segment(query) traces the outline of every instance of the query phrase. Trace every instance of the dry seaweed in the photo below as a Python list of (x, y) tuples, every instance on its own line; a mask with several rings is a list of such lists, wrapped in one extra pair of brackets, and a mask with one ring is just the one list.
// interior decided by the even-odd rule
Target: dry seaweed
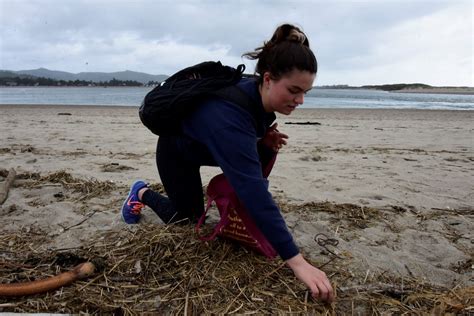
[(101, 166), (101, 171), (104, 172), (119, 172), (127, 170), (136, 170), (135, 168), (124, 165), (120, 165), (119, 163), (109, 163)]
[[(29, 313), (34, 312), (107, 314), (140, 314), (144, 313), (199, 314), (255, 313), (260, 314), (322, 314), (326, 315), (359, 314), (468, 314), (474, 311), (474, 288), (447, 288), (410, 277), (402, 279), (387, 272), (371, 276), (354, 274), (350, 270), (350, 257), (333, 255), (329, 262), (326, 257), (312, 264), (324, 268), (336, 288), (338, 300), (330, 306), (313, 301), (304, 286), (280, 260), (270, 261), (224, 240), (205, 243), (198, 241), (192, 226), (139, 225), (129, 229), (101, 233), (84, 243), (82, 248), (58, 249), (46, 248), (54, 236), (34, 226), (14, 232), (0, 232), (0, 283), (29, 281), (48, 277), (70, 269), (82, 261), (93, 261), (99, 271), (91, 278), (50, 293), (24, 298), (0, 298), (0, 311)], [(281, 210), (303, 216), (324, 213), (330, 221), (361, 229), (380, 222), (387, 214), (381, 210), (349, 204), (313, 203), (293, 205), (280, 201)], [(96, 196), (121, 188), (111, 182), (79, 179), (64, 171), (49, 174), (19, 173), (17, 186), (35, 188), (52, 184), (77, 193), (82, 203)], [(471, 259), (452, 267), (454, 271), (467, 272), (473, 267)], [(82, 210), (85, 216), (83, 220), (62, 229), (66, 230), (79, 225), (95, 213)], [(154, 190), (164, 192), (161, 184), (152, 184)], [(58, 192), (57, 197), (64, 198), (64, 193)], [(450, 229), (453, 239), (459, 237)], [(470, 209), (463, 214), (470, 214)]]
[(338, 265), (336, 260), (324, 268), (336, 286), (338, 298), (331, 306), (312, 301), (308, 292), (280, 260), (269, 261), (229, 242), (219, 241), (204, 243), (198, 240), (191, 226), (141, 225), (137, 228), (109, 232), (99, 235), (88, 243), (88, 248), (46, 250), (42, 248), (47, 234), (37, 229), (24, 230), (14, 234), (0, 233), (0, 282), (5, 283), (37, 279), (54, 275), (83, 261), (93, 261), (100, 270), (89, 280), (81, 281), (57, 291), (25, 298), (8, 299), (0, 298), (0, 311), (108, 314), (139, 314), (143, 313), (202, 314), (242, 313), (276, 314), (292, 313), (301, 314), (345, 314), (350, 312), (363, 314), (446, 313), (468, 314), (473, 311), (474, 297), (474, 287), (450, 289), (422, 282), (415, 279), (401, 279), (382, 274), (367, 284), (365, 279), (348, 275), (343, 265)]
[(105, 195), (117, 189), (118, 188), (116, 184), (110, 181), (100, 181), (96, 179), (82, 179), (73, 177), (71, 174), (63, 170), (62, 170), (45, 175), (42, 175), (38, 173), (34, 173), (26, 172), (20, 173), (15, 177), (18, 179), (29, 180), (17, 185), (27, 188), (32, 188), (41, 186), (47, 183), (58, 184), (77, 193), (81, 194), (80, 200), (86, 200), (95, 197)]
[(283, 212), (289, 212), (301, 214), (304, 213), (316, 213), (321, 212), (328, 213), (335, 216), (330, 221), (340, 223), (346, 221), (348, 222), (350, 226), (357, 228), (367, 228), (371, 222), (375, 222), (383, 218), (383, 214), (378, 209), (346, 203), (342, 204), (336, 204), (328, 202), (313, 202), (300, 205), (289, 204), (280, 200), (278, 203)]

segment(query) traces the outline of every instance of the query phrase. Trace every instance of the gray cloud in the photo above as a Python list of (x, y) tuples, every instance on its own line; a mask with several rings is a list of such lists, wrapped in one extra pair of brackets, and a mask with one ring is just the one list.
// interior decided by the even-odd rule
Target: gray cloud
[[(319, 84), (364, 84), (388, 82), (411, 82), (418, 81), (440, 85), (472, 85), (472, 1), (390, 1), (217, 1), (118, 1), (0, 0), (1, 17), (0, 68), (15, 70), (43, 67), (73, 72), (134, 70), (152, 73), (171, 73), (182, 67), (207, 59), (218, 59), (233, 65), (243, 62), (241, 54), (254, 48), (270, 37), (275, 27), (284, 22), (296, 23), (306, 31), (320, 63)], [(253, 62), (244, 61), (251, 68)]]

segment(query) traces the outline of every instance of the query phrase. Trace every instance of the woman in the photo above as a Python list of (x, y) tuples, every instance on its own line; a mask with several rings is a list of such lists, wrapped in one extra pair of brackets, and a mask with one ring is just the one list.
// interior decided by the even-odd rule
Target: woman
[(142, 181), (138, 181), (133, 184), (129, 194), (123, 205), (122, 214), (125, 221), (130, 224), (137, 223), (140, 218), (140, 212), (144, 205), (149, 206), (166, 223), (188, 220), (194, 221), (201, 216), (204, 210), (202, 186), (199, 168), (204, 165), (219, 166), (259, 228), (280, 256), (293, 271), (297, 277), (309, 287), (314, 298), (329, 301), (333, 300), (333, 290), (325, 273), (309, 264), (299, 252), (280, 212), (268, 190), (268, 181), (262, 176), (262, 167), (281, 146), (285, 145), (288, 136), (277, 131), (276, 124), (271, 125), (275, 118), (274, 111), (289, 116), (304, 100), (304, 94), (311, 89), (317, 72), (317, 62), (304, 33), (294, 25), (285, 24), (278, 27), (270, 40), (252, 52), (243, 55), (249, 58), (257, 60), (256, 70), (257, 78), (244, 78), (237, 84), (253, 101), (263, 126), (256, 126), (254, 118), (246, 109), (231, 102), (216, 98), (203, 102), (191, 116), (182, 123), (183, 136), (159, 136), (156, 158), (159, 173), (168, 197), (153, 191)]

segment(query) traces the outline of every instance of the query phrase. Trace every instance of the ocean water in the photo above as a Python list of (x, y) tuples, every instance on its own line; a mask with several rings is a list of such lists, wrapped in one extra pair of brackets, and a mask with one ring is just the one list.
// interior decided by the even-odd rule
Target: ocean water
[[(430, 109), (465, 110), (474, 110), (474, 95), (403, 93), (389, 92), (373, 90), (329, 89), (318, 89), (311, 90), (306, 96), (302, 108), (361, 108), (374, 109), (378, 108), (387, 109)], [(73, 105), (105, 105), (128, 106), (139, 106), (147, 92), (152, 89), (148, 87), (28, 87), (0, 87), (0, 104), (50, 104)]]

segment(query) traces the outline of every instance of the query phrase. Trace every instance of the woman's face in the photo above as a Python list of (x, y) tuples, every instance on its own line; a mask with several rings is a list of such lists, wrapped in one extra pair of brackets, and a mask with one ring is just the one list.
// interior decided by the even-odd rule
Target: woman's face
[(281, 114), (288, 115), (298, 106), (304, 102), (304, 94), (313, 88), (312, 87), (316, 74), (295, 69), (284, 75), (279, 79), (273, 79), (268, 71), (263, 74), (263, 83), (260, 89), (263, 105), (266, 112), (277, 112)]

